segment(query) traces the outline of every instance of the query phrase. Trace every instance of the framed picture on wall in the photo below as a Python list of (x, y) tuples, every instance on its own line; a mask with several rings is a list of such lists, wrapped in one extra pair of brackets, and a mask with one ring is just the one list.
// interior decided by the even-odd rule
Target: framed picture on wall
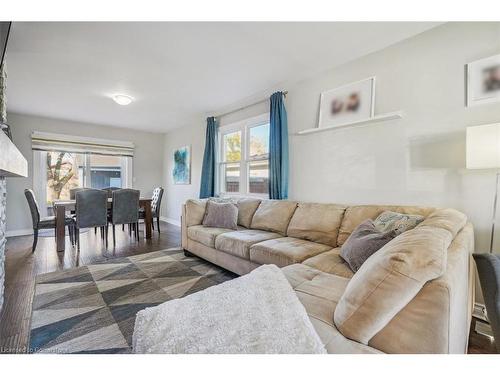
[(174, 184), (191, 184), (191, 146), (187, 145), (179, 148), (174, 151), (174, 166), (172, 174)]
[(490, 57), (478, 60), (467, 64), (467, 107), (483, 104), (496, 102), (500, 102), (500, 55), (496, 55)]
[(330, 127), (368, 119), (374, 116), (375, 82), (375, 76), (342, 86), (322, 93), (320, 101), (319, 127)]

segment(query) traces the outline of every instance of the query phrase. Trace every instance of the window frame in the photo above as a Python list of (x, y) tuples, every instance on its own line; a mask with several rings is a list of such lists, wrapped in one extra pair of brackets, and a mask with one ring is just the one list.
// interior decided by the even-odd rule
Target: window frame
[[(250, 181), (249, 176), (251, 162), (267, 160), (269, 164), (269, 153), (265, 156), (258, 156), (250, 157), (250, 130), (255, 127), (265, 125), (270, 123), (270, 113), (264, 113), (264, 114), (219, 127), (218, 132), (217, 172), (217, 193), (222, 196), (245, 196), (263, 198), (269, 198), (269, 194), (255, 193), (250, 193)], [(228, 164), (235, 164), (239, 162), (227, 162), (224, 160), (225, 156), (225, 152), (224, 136), (239, 131), (241, 134), (241, 157), (239, 163), (240, 165), (239, 192), (226, 192), (224, 188), (224, 178), (223, 167)]]
[[(35, 196), (39, 197), (38, 202), (40, 207), (40, 211), (43, 213), (44, 217), (48, 211), (47, 198), (47, 182), (46, 175), (47, 177), (46, 156), (49, 151), (41, 150), (33, 150), (32, 153), (33, 157), (32, 174), (32, 184)], [(120, 162), (122, 177), (122, 188), (133, 188), (133, 161), (134, 157), (120, 156)], [(91, 172), (90, 153), (79, 153), (83, 155), (84, 163), (82, 186), (85, 187), (90, 187), (91, 177)], [(65, 152), (75, 154), (75, 152), (53, 150), (56, 152)]]

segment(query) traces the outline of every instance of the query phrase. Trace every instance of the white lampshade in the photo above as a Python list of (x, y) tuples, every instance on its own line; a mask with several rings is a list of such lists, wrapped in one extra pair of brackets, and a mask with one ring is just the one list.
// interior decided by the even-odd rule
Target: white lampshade
[(467, 127), (466, 132), (466, 167), (469, 169), (481, 169), (500, 168), (500, 124), (491, 124), (478, 126)]

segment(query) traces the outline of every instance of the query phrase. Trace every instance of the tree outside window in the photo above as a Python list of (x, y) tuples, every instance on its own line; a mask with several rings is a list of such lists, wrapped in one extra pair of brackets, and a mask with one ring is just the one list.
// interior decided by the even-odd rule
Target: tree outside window
[(77, 162), (74, 154), (63, 152), (47, 152), (47, 201), (49, 204), (58, 199), (69, 199), (69, 190), (79, 186), (79, 178)]

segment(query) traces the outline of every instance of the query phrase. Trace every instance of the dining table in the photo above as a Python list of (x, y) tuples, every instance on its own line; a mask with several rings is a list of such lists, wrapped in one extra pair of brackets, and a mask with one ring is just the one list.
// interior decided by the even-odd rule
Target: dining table
[[(76, 200), (70, 200), (55, 200), (53, 203), (55, 213), (56, 231), (56, 247), (58, 252), (62, 252), (65, 251), (65, 217), (67, 211), (75, 211), (76, 207)], [(146, 240), (152, 237), (152, 227), (153, 219), (151, 206), (152, 198), (143, 198), (142, 196), (139, 200), (139, 207), (144, 209), (145, 236)], [(108, 208), (112, 207), (112, 198), (108, 198)]]

